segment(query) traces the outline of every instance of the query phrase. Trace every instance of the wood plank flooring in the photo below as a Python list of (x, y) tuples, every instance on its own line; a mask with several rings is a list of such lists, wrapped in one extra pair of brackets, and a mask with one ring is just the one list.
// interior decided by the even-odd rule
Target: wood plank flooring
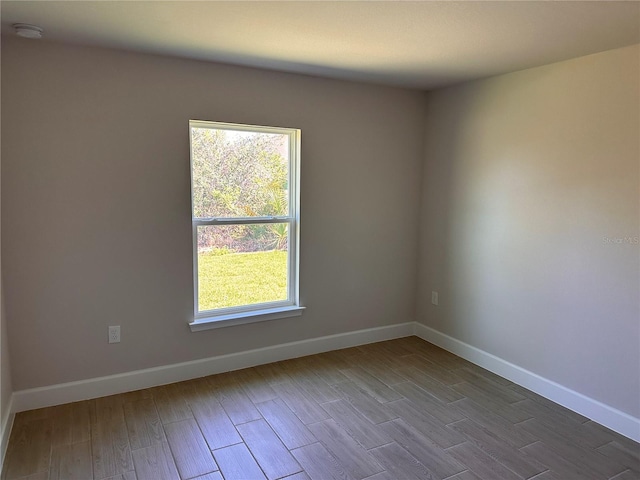
[(315, 355), (130, 393), (21, 413), (16, 416), (1, 480), (332, 480), (390, 480), (413, 479), (482, 480), (520, 479), (543, 480), (640, 480), (640, 445), (554, 403), (415, 337), (405, 338)]

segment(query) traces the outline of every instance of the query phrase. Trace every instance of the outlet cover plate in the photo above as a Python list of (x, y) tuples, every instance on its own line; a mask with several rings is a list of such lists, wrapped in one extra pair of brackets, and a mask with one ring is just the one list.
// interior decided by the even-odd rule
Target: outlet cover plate
[(119, 343), (120, 341), (120, 326), (109, 326), (108, 333), (109, 335), (108, 340), (110, 344), (113, 343)]

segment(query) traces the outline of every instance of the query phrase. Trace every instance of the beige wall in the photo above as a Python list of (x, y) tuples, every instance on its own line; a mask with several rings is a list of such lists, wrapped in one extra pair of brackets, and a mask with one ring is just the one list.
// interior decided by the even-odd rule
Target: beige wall
[[(418, 216), (424, 109), (423, 93), (184, 60), (5, 38), (2, 44), (2, 251), (7, 313), (10, 324), (13, 383), (16, 390), (106, 375), (355, 330), (414, 320)], [(302, 317), (193, 333), (186, 326), (192, 314), (192, 287), (188, 119), (199, 119), (302, 128), (301, 298), (307, 309)], [(113, 346), (107, 343), (107, 325), (122, 325), (122, 343)]]
[[(428, 95), (425, 162), (422, 204), (418, 320), (424, 324), (634, 416), (640, 416), (639, 220), (639, 114), (639, 46), (634, 46), (432, 92)], [(430, 291), (440, 291), (440, 307), (430, 304)], [(635, 237), (631, 243), (614, 243), (625, 237)]]
[[(0, 434), (5, 430), (5, 421), (8, 417), (11, 397), (12, 393), (12, 386), (8, 339), (7, 332), (7, 325), (4, 304), (4, 288), (0, 271)], [(3, 458), (2, 459), (3, 451), (0, 447), (0, 464), (2, 464)], [(0, 256), (0, 266), (1, 264), (1, 254)], [(2, 439), (0, 436), (0, 446)]]
[[(4, 301), (2, 300), (0, 308), (0, 432), (2, 432), (5, 426), (4, 423), (9, 414), (10, 401), (12, 392), (12, 385), (9, 354), (9, 349), (4, 308)], [(0, 450), (0, 456), (3, 454)], [(0, 464), (2, 459), (0, 457)]]

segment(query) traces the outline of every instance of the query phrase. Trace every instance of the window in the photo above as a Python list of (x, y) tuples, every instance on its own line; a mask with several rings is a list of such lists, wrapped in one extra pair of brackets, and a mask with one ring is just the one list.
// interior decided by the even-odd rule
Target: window
[(299, 165), (300, 131), (296, 129), (267, 127), (202, 121), (190, 121), (191, 175), (195, 318), (191, 325), (192, 330), (197, 330), (290, 316), (300, 314), (298, 286), (299, 224)]

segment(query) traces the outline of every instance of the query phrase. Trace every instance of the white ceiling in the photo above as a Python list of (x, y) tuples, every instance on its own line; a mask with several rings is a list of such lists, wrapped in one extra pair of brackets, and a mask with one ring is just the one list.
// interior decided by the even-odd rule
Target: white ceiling
[(12, 34), (12, 23), (32, 23), (44, 28), (44, 40), (109, 47), (331, 77), (426, 89), (467, 80), (541, 65), (640, 42), (640, 2), (634, 1), (504, 1), (500, 2), (410, 1), (234, 1), (4, 1), (0, 3), (3, 34)]

